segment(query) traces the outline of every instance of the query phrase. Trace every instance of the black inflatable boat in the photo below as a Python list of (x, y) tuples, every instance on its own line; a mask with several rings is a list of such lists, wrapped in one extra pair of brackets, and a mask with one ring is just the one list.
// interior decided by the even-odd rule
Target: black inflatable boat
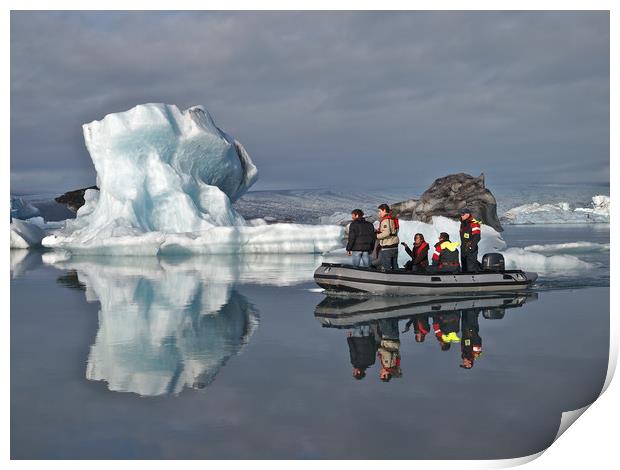
[(365, 292), (373, 294), (396, 295), (431, 295), (457, 293), (476, 293), (521, 290), (529, 287), (539, 277), (536, 273), (502, 269), (504, 265), (503, 257), (499, 254), (489, 254), (484, 256), (481, 270), (477, 272), (461, 273), (429, 272), (419, 273), (407, 271), (403, 269), (394, 271), (383, 271), (379, 269), (355, 267), (351, 265), (341, 264), (324, 263), (315, 270), (314, 275), (315, 282), (321, 287), (329, 291)]

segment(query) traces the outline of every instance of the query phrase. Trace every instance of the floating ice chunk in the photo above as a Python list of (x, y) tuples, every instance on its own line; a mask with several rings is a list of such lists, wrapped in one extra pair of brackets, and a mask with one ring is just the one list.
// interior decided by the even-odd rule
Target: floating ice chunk
[(592, 198), (592, 208), (576, 208), (575, 211), (580, 212), (594, 214), (600, 216), (605, 217), (609, 220), (610, 208), (610, 197), (603, 195), (597, 195)]
[(85, 141), (97, 172), (99, 191), (91, 190), (85, 192), (85, 203), (78, 212), (76, 219), (66, 221), (64, 228), (43, 240), (44, 246), (82, 252), (124, 255), (152, 255), (164, 253), (273, 253), (322, 252), (341, 246), (343, 233), (340, 227), (314, 227), (289, 224), (248, 226), (231, 204), (257, 180), (257, 170), (242, 145), (220, 130), (203, 107), (197, 106), (182, 112), (175, 105), (147, 104), (138, 106), (126, 112), (108, 115), (100, 121), (94, 121), (83, 126)]
[(573, 242), (556, 244), (532, 245), (524, 247), (524, 251), (547, 253), (580, 253), (599, 252), (610, 251), (610, 244), (604, 244), (582, 241), (577, 242)]
[(10, 225), (11, 232), (10, 233), (10, 245), (11, 249), (25, 249), (40, 245), (45, 233), (38, 225), (25, 221), (17, 219), (13, 219)]
[(577, 272), (593, 268), (593, 265), (570, 255), (557, 255), (547, 256), (520, 248), (510, 248), (502, 252), (505, 260), (506, 269), (520, 269), (524, 271), (534, 271), (540, 274), (556, 274), (575, 275)]
[(175, 106), (159, 104), (138, 105), (127, 112), (110, 114), (100, 121), (94, 121), (83, 126), (85, 142), (96, 170), (100, 191), (90, 190), (85, 193), (85, 204), (78, 212), (76, 219), (67, 222), (66, 227), (57, 237), (59, 244), (66, 238), (96, 246), (96, 241), (108, 238), (134, 236), (149, 232), (178, 233), (203, 231), (215, 226), (232, 225), (243, 225), (243, 220), (234, 210), (231, 203), (243, 194), (257, 178), (257, 170), (242, 145), (217, 128), (207, 111), (199, 105), (182, 112)]
[(324, 253), (342, 246), (344, 228), (336, 226), (316, 226), (292, 224), (267, 225), (236, 227), (213, 227), (202, 232), (170, 234), (159, 232), (136, 233), (116, 231), (117, 235), (103, 239), (96, 237), (91, 240), (85, 240), (80, 237), (60, 237), (52, 235), (44, 239), (44, 246), (64, 249), (78, 253), (141, 256), (163, 254), (210, 254), (261, 253), (284, 254), (307, 253)]
[(11, 203), (10, 214), (12, 218), (20, 219), (25, 220), (36, 216), (40, 213), (39, 209), (34, 206), (27, 201), (20, 197), (11, 196), (10, 203)]
[(562, 202), (555, 204), (544, 204), (534, 203), (522, 205), (509, 210), (501, 218), (502, 222), (508, 224), (554, 224), (609, 223), (609, 208), (610, 201), (608, 196), (600, 195), (592, 197), (592, 207), (588, 208), (576, 208), (572, 210), (567, 202)]

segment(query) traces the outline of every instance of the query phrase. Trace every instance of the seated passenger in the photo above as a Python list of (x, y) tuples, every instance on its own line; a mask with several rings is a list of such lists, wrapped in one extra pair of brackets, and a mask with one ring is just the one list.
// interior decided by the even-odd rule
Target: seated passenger
[(412, 250), (405, 242), (400, 243), (404, 246), (406, 252), (412, 259), (405, 264), (405, 269), (415, 272), (424, 272), (428, 266), (428, 256), (429, 246), (427, 242), (425, 242), (424, 237), (421, 233), (416, 233), (414, 237), (414, 245)]
[(457, 247), (459, 246), (460, 242), (451, 242), (447, 233), (443, 232), (439, 235), (439, 240), (435, 245), (435, 251), (432, 257), (432, 270), (438, 272), (460, 272), (459, 253)]

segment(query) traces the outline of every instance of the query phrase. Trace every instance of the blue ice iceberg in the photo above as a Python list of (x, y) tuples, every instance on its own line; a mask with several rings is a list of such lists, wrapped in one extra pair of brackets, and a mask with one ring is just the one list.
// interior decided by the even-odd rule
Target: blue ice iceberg
[(44, 246), (65, 249), (76, 252), (93, 252), (104, 254), (150, 255), (164, 253), (248, 253), (271, 252), (282, 253), (327, 251), (341, 246), (343, 228), (279, 224), (275, 226), (249, 226), (231, 205), (257, 180), (257, 169), (241, 144), (217, 127), (205, 107), (197, 106), (181, 111), (174, 105), (146, 104), (137, 106), (126, 112), (111, 114), (83, 126), (85, 142), (97, 172), (97, 181), (100, 191), (88, 190), (85, 194), (85, 205), (80, 208), (75, 220), (68, 220), (64, 228), (42, 240)]

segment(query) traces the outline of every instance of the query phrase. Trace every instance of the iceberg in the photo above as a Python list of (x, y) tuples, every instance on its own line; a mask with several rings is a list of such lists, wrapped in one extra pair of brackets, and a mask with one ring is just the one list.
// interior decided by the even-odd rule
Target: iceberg
[(504, 223), (517, 225), (526, 224), (572, 224), (595, 223), (609, 223), (610, 200), (609, 196), (601, 195), (595, 195), (592, 199), (591, 207), (582, 208), (578, 207), (571, 209), (570, 204), (566, 202), (562, 202), (555, 204), (547, 204), (533, 203), (521, 205), (511, 209), (504, 213), (500, 220)]
[(43, 238), (45, 237), (46, 233), (38, 224), (31, 222), (17, 219), (13, 219), (10, 224), (10, 249), (25, 249), (33, 247), (40, 246)]
[(535, 271), (540, 274), (556, 274), (575, 275), (576, 272), (592, 269), (595, 266), (572, 255), (559, 254), (548, 256), (522, 248), (510, 248), (502, 252), (505, 260), (506, 269), (518, 269)]
[(43, 240), (43, 246), (73, 251), (106, 254), (139, 255), (201, 253), (278, 253), (325, 252), (342, 245), (343, 228), (337, 227), (315, 227), (293, 224), (280, 224), (268, 226), (249, 226), (232, 205), (257, 179), (257, 169), (242, 144), (217, 127), (207, 110), (199, 105), (182, 111), (172, 104), (143, 104), (125, 112), (109, 114), (101, 120), (83, 125), (85, 143), (97, 172), (97, 190), (91, 189), (84, 193), (85, 204), (78, 210), (76, 219), (66, 221), (65, 226)]
[(11, 196), (10, 201), (10, 212), (11, 218), (21, 219), (23, 220), (31, 218), (39, 215), (40, 213), (39, 209), (34, 206), (27, 201), (20, 197)]

